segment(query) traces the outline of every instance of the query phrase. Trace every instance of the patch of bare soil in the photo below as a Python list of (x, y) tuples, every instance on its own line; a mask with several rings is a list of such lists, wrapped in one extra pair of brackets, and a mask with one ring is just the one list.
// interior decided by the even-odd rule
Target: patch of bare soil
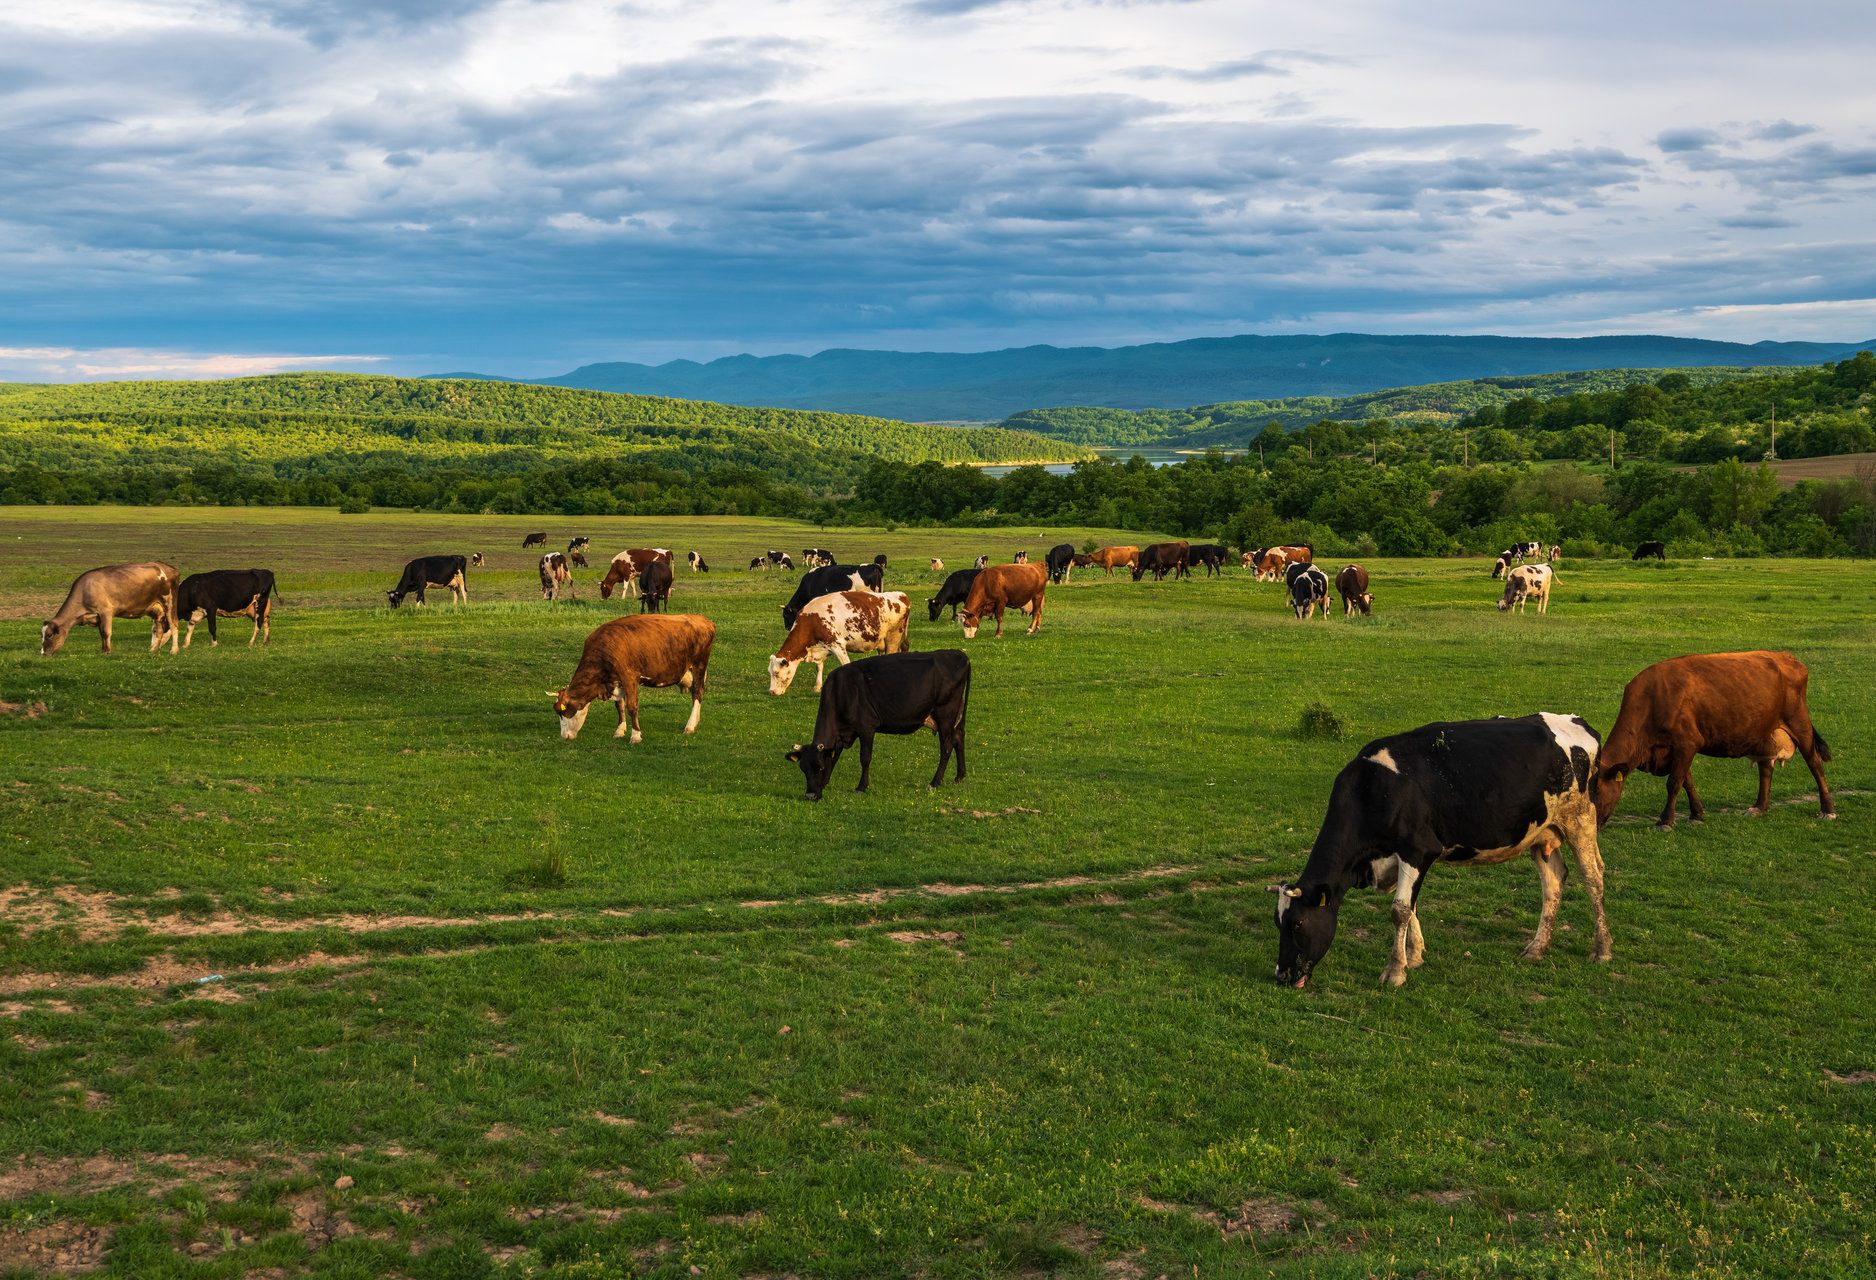
[[(262, 1162), (254, 1159), (198, 1159), (179, 1154), (167, 1154), (127, 1161), (100, 1155), (86, 1158), (70, 1157), (53, 1160), (30, 1160), (22, 1154), (10, 1162), (0, 1162), (0, 1202), (24, 1200), (40, 1194), (58, 1194), (73, 1197), (84, 1197), (122, 1186), (145, 1186), (150, 1195), (157, 1195), (190, 1181), (221, 1180), (247, 1176), (263, 1168)], [(295, 1173), (309, 1166), (312, 1156), (300, 1156), (267, 1162), (268, 1167)]]
[[(165, 956), (153, 957), (141, 970), (117, 975), (75, 977), (59, 973), (24, 973), (0, 976), (0, 994), (10, 994), (54, 988), (70, 990), (109, 987), (136, 989), (158, 989), (187, 984), (195, 986), (190, 997), (218, 1002), (237, 1002), (249, 993), (226, 985), (228, 975), (248, 977), (289, 972), (322, 966), (345, 967), (366, 964), (365, 956), (335, 956), (317, 950), (302, 957), (273, 964), (255, 964), (226, 969), (223, 974), (207, 974), (201, 964), (184, 964)], [(32, 1007), (8, 1002), (0, 1009), (11, 1010)], [(72, 1011), (70, 1005), (54, 1001), (63, 1013)]]
[(1447, 1206), (1451, 1206), (1465, 1202), (1476, 1194), (1475, 1190), (1459, 1188), (1446, 1190), (1416, 1193), (1408, 1198), (1413, 1199), (1420, 1199)]
[(1288, 1203), (1272, 1199), (1243, 1201), (1237, 1212), (1221, 1224), (1221, 1230), (1227, 1236), (1246, 1233), (1260, 1235), (1287, 1233), (1292, 1229), (1298, 1216), (1295, 1208)]
[(0, 698), (0, 716), (10, 716), (21, 715), (28, 719), (37, 719), (48, 714), (47, 704), (41, 700), (30, 704), (10, 702)]
[(60, 1222), (24, 1231), (0, 1230), (0, 1273), (23, 1272), (76, 1274), (94, 1271), (101, 1267), (112, 1238), (112, 1230), (73, 1222)]
[(1825, 1068), (1824, 1073), (1832, 1082), (1840, 1084), (1859, 1084), (1876, 1082), (1876, 1071), (1862, 1070), (1853, 1071), (1842, 1075)]

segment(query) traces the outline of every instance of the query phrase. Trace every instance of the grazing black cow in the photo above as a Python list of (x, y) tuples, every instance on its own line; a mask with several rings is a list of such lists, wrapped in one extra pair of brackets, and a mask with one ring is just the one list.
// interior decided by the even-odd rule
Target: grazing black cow
[(1308, 620), (1313, 610), (1320, 610), (1322, 619), (1327, 620), (1326, 604), (1329, 592), (1329, 582), (1325, 573), (1318, 567), (1312, 564), (1291, 564), (1286, 571), (1286, 581), (1292, 608), (1299, 620)]
[(1639, 544), (1632, 554), (1631, 559), (1635, 561), (1651, 557), (1664, 561), (1666, 557), (1664, 544), (1658, 541), (1649, 541)]
[(177, 616), (187, 627), (182, 642), (183, 649), (189, 647), (195, 625), (206, 619), (212, 646), (218, 645), (217, 617), (250, 616), (256, 623), (249, 647), (258, 639), (270, 644), (270, 621), (271, 599), (278, 594), (274, 574), (270, 569), (212, 571), (194, 574), (182, 580), (177, 594)]
[(673, 583), (673, 572), (669, 560), (658, 559), (648, 563), (639, 574), (638, 583), (641, 599), (641, 613), (658, 613), (666, 605)]
[(583, 551), (590, 547), (590, 539), (585, 536), (577, 536), (570, 540), (567, 549), (569, 555), (576, 551)]
[(789, 602), (781, 606), (784, 628), (792, 630), (796, 618), (806, 604), (820, 596), (840, 591), (864, 589), (879, 591), (883, 589), (883, 572), (875, 565), (830, 565), (810, 570), (803, 576)]
[(1065, 581), (1075, 553), (1074, 547), (1070, 544), (1064, 543), (1052, 547), (1047, 553), (1045, 559), (1050, 583), (1060, 584)]
[(1593, 793), (1601, 737), (1579, 717), (1543, 712), (1524, 717), (1432, 724), (1369, 743), (1337, 777), (1324, 821), (1298, 881), (1270, 887), (1277, 894), (1278, 980), (1302, 988), (1333, 942), (1341, 900), (1352, 887), (1394, 888), (1395, 945), (1381, 981), (1398, 986), (1425, 955), (1415, 906), (1425, 877), (1434, 862), (1492, 866), (1528, 851), (1539, 868), (1543, 897), (1539, 926), (1523, 956), (1540, 959), (1549, 945), (1566, 872), (1558, 847), (1569, 844), (1588, 888), (1597, 920), (1593, 956), (1598, 962), (1611, 959)]
[(785, 758), (800, 765), (806, 780), (806, 799), (819, 801), (842, 752), (859, 740), (862, 770), (856, 791), (867, 791), (875, 734), (912, 734), (922, 728), (933, 727), (939, 739), (940, 759), (929, 786), (939, 788), (949, 758), (955, 750), (957, 760), (955, 782), (965, 778), (964, 736), (971, 675), (969, 656), (959, 649), (875, 656), (857, 660), (830, 675), (822, 692), (810, 744), (796, 746)]
[(948, 604), (952, 609), (952, 616), (955, 621), (958, 606), (968, 599), (971, 585), (982, 570), (977, 568), (954, 571), (948, 576), (936, 596), (928, 600), (929, 620), (936, 623), (944, 607)]
[(399, 607), (406, 596), (414, 593), (420, 606), (426, 603), (426, 587), (450, 587), (453, 602), (467, 603), (466, 577), (467, 557), (460, 555), (437, 555), (415, 559), (407, 563), (397, 586), (386, 593), (390, 607)]
[(1216, 544), (1195, 544), (1190, 547), (1188, 555), (1188, 566), (1205, 566), (1208, 578), (1215, 572), (1222, 577), (1222, 568), (1229, 554), (1226, 547)]
[(535, 545), (546, 545), (547, 535), (544, 531), (525, 535), (522, 547), (523, 551)]

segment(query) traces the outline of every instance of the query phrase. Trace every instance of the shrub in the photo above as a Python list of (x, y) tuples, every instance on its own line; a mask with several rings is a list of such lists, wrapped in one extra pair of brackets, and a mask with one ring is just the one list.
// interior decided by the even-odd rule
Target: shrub
[(1345, 736), (1348, 728), (1348, 719), (1337, 713), (1325, 703), (1318, 699), (1305, 706), (1299, 717), (1298, 736), (1307, 739), (1339, 739)]
[(1561, 545), (1564, 557), (1572, 559), (1593, 559), (1600, 558), (1604, 549), (1601, 544), (1591, 539), (1581, 538), (1565, 539)]
[(337, 510), (342, 514), (362, 514), (369, 513), (371, 509), (370, 504), (362, 499), (354, 496), (348, 496), (339, 503)]

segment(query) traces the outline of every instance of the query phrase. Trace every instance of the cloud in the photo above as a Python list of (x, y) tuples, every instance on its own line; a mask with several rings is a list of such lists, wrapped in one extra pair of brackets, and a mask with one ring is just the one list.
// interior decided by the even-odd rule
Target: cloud
[(84, 350), (53, 347), (28, 348), (0, 347), (0, 371), (13, 381), (80, 381), (149, 378), (180, 379), (214, 379), (320, 368), (371, 366), (386, 361), (384, 356), (354, 355), (261, 355), (234, 353), (199, 353), (130, 348)]
[(1712, 129), (1682, 128), (1662, 132), (1655, 139), (1656, 146), (1665, 153), (1693, 152), (1716, 146), (1721, 142), (1721, 135)]

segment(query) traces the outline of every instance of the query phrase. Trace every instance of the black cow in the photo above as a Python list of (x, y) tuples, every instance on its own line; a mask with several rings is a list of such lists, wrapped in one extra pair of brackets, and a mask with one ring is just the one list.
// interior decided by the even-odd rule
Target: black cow
[(1190, 544), (1183, 542), (1150, 544), (1142, 550), (1133, 570), (1132, 579), (1137, 582), (1147, 573), (1151, 573), (1155, 582), (1161, 581), (1167, 572), (1172, 572), (1176, 581), (1182, 576), (1189, 577), (1188, 553)]
[(426, 587), (450, 587), (453, 602), (467, 603), (466, 580), (467, 557), (460, 555), (438, 555), (419, 558), (408, 562), (396, 587), (387, 593), (390, 606), (396, 609), (407, 595), (414, 593), (420, 606), (426, 603)]
[(1664, 544), (1658, 541), (1648, 541), (1637, 546), (1632, 555), (1631, 559), (1635, 561), (1651, 557), (1664, 561), (1666, 557)]
[(982, 570), (978, 568), (957, 570), (948, 576), (935, 597), (928, 600), (929, 620), (936, 623), (944, 607), (948, 604), (952, 609), (952, 616), (955, 621), (958, 606), (966, 601), (972, 584)]
[(206, 620), (212, 646), (218, 645), (217, 617), (251, 616), (256, 624), (250, 640), (250, 648), (257, 638), (269, 644), (271, 599), (278, 594), (274, 572), (263, 569), (213, 571), (193, 574), (183, 579), (178, 589), (177, 616), (188, 625), (181, 646), (188, 648), (196, 623)]
[(1050, 583), (1058, 584), (1065, 581), (1075, 552), (1071, 544), (1064, 543), (1052, 547), (1046, 554), (1046, 564)]
[(886, 555), (882, 553), (876, 555), (873, 564), (882, 569), (886, 568), (888, 563), (888, 559)]
[(640, 571), (638, 582), (641, 601), (641, 614), (647, 612), (658, 613), (667, 602), (673, 583), (673, 574), (671, 563), (664, 559), (653, 559)]
[(792, 629), (796, 618), (806, 604), (823, 595), (841, 591), (861, 589), (880, 591), (883, 586), (883, 572), (875, 565), (830, 565), (810, 570), (803, 576), (789, 602), (781, 607), (784, 629)]
[(572, 566), (585, 568), (590, 567), (587, 559), (582, 550), (570, 550), (567, 554), (568, 563)]
[(839, 668), (829, 676), (821, 696), (810, 744), (796, 746), (785, 758), (800, 765), (806, 780), (806, 799), (819, 801), (841, 753), (859, 739), (862, 771), (856, 791), (868, 790), (875, 733), (910, 734), (928, 726), (936, 731), (941, 751), (938, 766), (929, 786), (939, 788), (950, 755), (957, 755), (955, 782), (965, 778), (964, 734), (971, 675), (969, 655), (958, 649), (866, 657)]
[(1580, 717), (1543, 712), (1521, 718), (1437, 723), (1371, 742), (1337, 775), (1324, 822), (1298, 881), (1277, 886), (1278, 980), (1301, 988), (1333, 943), (1341, 901), (1355, 887), (1394, 888), (1395, 939), (1382, 981), (1399, 986), (1410, 968), (1422, 964), (1425, 950), (1415, 908), (1424, 877), (1435, 862), (1490, 866), (1528, 851), (1538, 867), (1544, 896), (1538, 929), (1523, 955), (1539, 959), (1550, 943), (1566, 870), (1558, 848), (1569, 843), (1589, 891), (1597, 918), (1593, 958), (1607, 962), (1612, 951), (1605, 917), (1593, 782), (1602, 740)]
[(522, 547), (523, 551), (534, 545), (545, 545), (547, 537), (546, 532), (538, 532), (525, 535)]
[(1188, 555), (1188, 566), (1204, 565), (1208, 578), (1215, 572), (1222, 577), (1222, 568), (1229, 554), (1227, 547), (1216, 544), (1195, 544), (1190, 547)]
[(1299, 620), (1308, 620), (1313, 610), (1320, 609), (1323, 620), (1327, 620), (1326, 604), (1329, 591), (1329, 584), (1326, 574), (1314, 564), (1290, 564), (1286, 571), (1286, 582), (1292, 607)]

